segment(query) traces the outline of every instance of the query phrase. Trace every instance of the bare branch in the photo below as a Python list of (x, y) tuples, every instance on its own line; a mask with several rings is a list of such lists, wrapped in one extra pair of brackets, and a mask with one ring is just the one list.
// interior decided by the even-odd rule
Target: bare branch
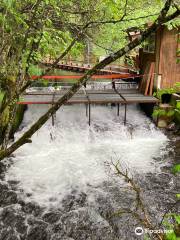
[(93, 26), (96, 25), (96, 26), (104, 24), (115, 24), (123, 22), (136, 21), (142, 19), (146, 19), (150, 17), (153, 17), (158, 16), (159, 13), (153, 13), (155, 14), (150, 14), (145, 16), (141, 16), (133, 18), (128, 19), (124, 19), (125, 16), (123, 15), (120, 19), (116, 20), (112, 20), (98, 21), (93, 21), (88, 23), (88, 27), (91, 27), (93, 24)]
[[(133, 179), (134, 178), (129, 177), (129, 173), (128, 173), (127, 169), (124, 171), (120, 169), (122, 168), (119, 163), (116, 163), (116, 164), (112, 162), (113, 167), (115, 168), (115, 172), (118, 177), (123, 177), (127, 183), (129, 183), (132, 189), (136, 194), (136, 208), (135, 210), (127, 209), (123, 209), (116, 212), (112, 215), (113, 217), (122, 215), (123, 214), (130, 214), (142, 224), (145, 228), (150, 228), (148, 229), (154, 230), (156, 229), (149, 219), (149, 214), (146, 208), (142, 198), (141, 195), (141, 190), (139, 186), (138, 187)], [(163, 240), (164, 235), (159, 233), (154, 233), (153, 235), (159, 240)], [(137, 212), (141, 211), (140, 212), (140, 213)], [(143, 215), (143, 217), (140, 216)]]

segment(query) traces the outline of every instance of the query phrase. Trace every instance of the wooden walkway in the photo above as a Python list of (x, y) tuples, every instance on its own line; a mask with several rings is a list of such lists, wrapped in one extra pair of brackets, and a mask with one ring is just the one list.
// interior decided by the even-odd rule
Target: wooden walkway
[[(86, 72), (88, 70), (92, 69), (93, 65), (92, 64), (78, 63), (73, 62), (69, 62), (61, 61), (63, 62), (59, 62), (56, 68), (68, 71), (82, 72)], [(97, 74), (117, 74), (128, 73), (133, 72), (126, 67), (122, 66), (108, 66), (103, 69), (97, 71)], [(53, 61), (44, 61), (42, 64), (45, 66), (50, 67), (53, 63)]]
[[(115, 89), (101, 90), (87, 90), (84, 88), (83, 90), (79, 90), (70, 100), (68, 100), (67, 104), (85, 104), (86, 106), (86, 115), (88, 116), (89, 120), (89, 124), (90, 126), (91, 118), (91, 104), (116, 104), (117, 106), (117, 115), (119, 115), (119, 110), (120, 104), (124, 105), (124, 123), (126, 124), (127, 105), (129, 104), (136, 103), (156, 103), (160, 100), (152, 96), (146, 96), (141, 93), (138, 92), (138, 90), (129, 89), (119, 90)], [(22, 100), (16, 103), (19, 104), (48, 104), (52, 105), (60, 99), (67, 91), (68, 90), (57, 90), (52, 92), (42, 91), (29, 92), (22, 96)]]

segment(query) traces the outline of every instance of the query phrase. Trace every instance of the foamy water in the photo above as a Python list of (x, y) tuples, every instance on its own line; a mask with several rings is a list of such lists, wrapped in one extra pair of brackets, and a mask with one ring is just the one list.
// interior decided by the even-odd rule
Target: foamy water
[[(112, 177), (109, 173), (107, 169), (106, 163), (112, 160), (115, 162), (119, 160), (125, 162), (129, 169), (143, 174), (147, 172), (154, 172), (159, 171), (160, 163), (155, 161), (153, 157), (158, 157), (164, 154), (166, 145), (168, 141), (167, 137), (151, 123), (152, 122), (135, 107), (128, 107), (127, 120), (127, 126), (123, 126), (123, 106), (120, 112), (120, 117), (116, 116), (117, 109), (105, 106), (92, 106), (92, 122), (91, 127), (88, 126), (85, 114), (85, 108), (83, 105), (65, 106), (56, 113), (55, 127), (52, 127), (51, 120), (40, 130), (32, 137), (33, 143), (25, 145), (18, 150), (11, 166), (6, 174), (6, 180), (12, 180), (19, 181), (18, 189), (23, 191), (23, 197), (27, 192), (29, 195), (28, 199), (38, 202), (39, 204), (48, 206), (57, 204), (69, 193), (73, 190), (88, 192), (90, 188), (100, 188), (104, 181), (112, 181)], [(24, 125), (28, 126), (40, 116), (48, 108), (45, 106), (31, 106), (25, 115), (24, 121)], [(24, 128), (22, 132), (18, 133), (17, 137), (27, 128)]]

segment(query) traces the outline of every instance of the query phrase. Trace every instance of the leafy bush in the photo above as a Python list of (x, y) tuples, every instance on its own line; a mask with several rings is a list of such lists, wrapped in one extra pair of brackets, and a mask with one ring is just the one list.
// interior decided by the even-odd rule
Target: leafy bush
[(162, 96), (163, 94), (167, 94), (180, 93), (180, 82), (177, 82), (175, 83), (173, 88), (168, 88), (160, 89), (152, 95), (154, 95), (154, 96), (161, 100), (162, 100)]
[(177, 91), (173, 88), (163, 88), (165, 89), (161, 89), (154, 93), (153, 95), (159, 99), (162, 100), (162, 95), (165, 94), (172, 94), (176, 92)]
[(175, 174), (180, 173), (180, 164), (176, 164), (173, 168), (173, 173)]
[(154, 110), (152, 116), (155, 117), (163, 117), (161, 116), (173, 117), (175, 113), (175, 110), (174, 109), (167, 111), (166, 111), (162, 109), (158, 108)]

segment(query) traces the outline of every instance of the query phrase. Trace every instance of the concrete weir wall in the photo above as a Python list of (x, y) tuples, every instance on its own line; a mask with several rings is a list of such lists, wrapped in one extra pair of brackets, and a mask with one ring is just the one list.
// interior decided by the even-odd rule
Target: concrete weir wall
[(154, 107), (156, 104), (154, 103), (140, 103), (140, 105), (139, 103), (140, 107), (145, 113), (148, 117), (152, 118), (152, 115)]
[(24, 114), (27, 108), (27, 105), (18, 105), (17, 107), (17, 111), (16, 116), (14, 121), (13, 126), (10, 133), (10, 137), (12, 137), (13, 139), (15, 132), (16, 132), (18, 131), (21, 124), (23, 120)]

